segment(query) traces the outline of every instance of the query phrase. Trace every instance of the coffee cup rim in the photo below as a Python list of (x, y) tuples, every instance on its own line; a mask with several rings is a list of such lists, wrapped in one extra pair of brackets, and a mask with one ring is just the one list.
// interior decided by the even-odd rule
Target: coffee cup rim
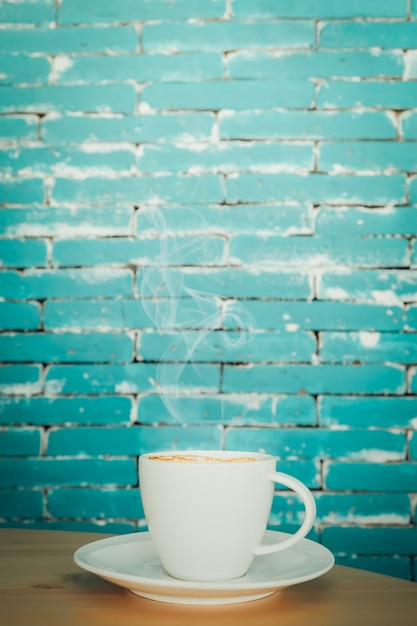
[(194, 456), (206, 458), (205, 464), (216, 464), (209, 458), (223, 458), (240, 459), (242, 456), (242, 460), (238, 460), (233, 464), (246, 463), (248, 462), (244, 459), (250, 458), (257, 462), (274, 460), (276, 461), (278, 457), (267, 453), (254, 451), (240, 450), (205, 450), (190, 449), (186, 450), (158, 450), (141, 454), (138, 460), (151, 460), (155, 462), (161, 462), (165, 463), (170, 462), (175, 462), (177, 461), (163, 460), (157, 457), (163, 457)]

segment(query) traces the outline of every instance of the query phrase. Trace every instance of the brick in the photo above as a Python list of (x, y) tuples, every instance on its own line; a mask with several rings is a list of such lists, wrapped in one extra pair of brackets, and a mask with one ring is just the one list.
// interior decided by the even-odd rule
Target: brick
[(316, 349), (316, 341), (313, 335), (309, 333), (257, 332), (241, 342), (242, 336), (239, 331), (226, 332), (222, 331), (211, 332), (203, 335), (197, 331), (187, 331), (177, 338), (165, 334), (155, 333), (145, 333), (141, 335), (138, 350), (138, 357), (144, 360), (163, 360), (168, 362), (187, 361), (191, 349), (193, 362), (272, 362), (277, 360), (291, 362), (310, 361)]
[(391, 557), (370, 557), (351, 555), (353, 556), (342, 556), (338, 555), (336, 559), (336, 564), (357, 569), (374, 572), (393, 577), (408, 580), (412, 580), (411, 573), (410, 558), (397, 556)]
[(416, 203), (417, 201), (417, 178), (415, 178), (411, 181), (410, 186), (410, 203)]
[(73, 329), (90, 330), (96, 329), (107, 330), (111, 328), (128, 328), (131, 324), (132, 315), (136, 317), (137, 328), (147, 323), (147, 317), (143, 310), (135, 300), (99, 300), (85, 299), (81, 300), (51, 300), (44, 303), (44, 329), (49, 330), (69, 330)]
[(296, 529), (296, 525), (300, 526), (303, 520), (304, 514), (304, 507), (299, 497), (294, 493), (288, 494), (288, 490), (285, 490), (285, 492), (275, 493), (273, 499), (271, 511), (268, 524), (268, 529), (276, 530), (280, 529), (282, 532), (285, 527), (289, 532), (294, 532)]
[(398, 366), (374, 365), (353, 366), (349, 365), (309, 365), (269, 365), (239, 366), (225, 365), (223, 374), (222, 391), (227, 392), (292, 393), (299, 393), (303, 391), (310, 394), (334, 393), (339, 394), (351, 393), (355, 394), (403, 394), (405, 389), (405, 374)]
[[(294, 508), (293, 501), (290, 499), (291, 505), (288, 511), (282, 512), (279, 514), (277, 523), (273, 518), (266, 528), (269, 530), (284, 532), (290, 534), (294, 534), (300, 528), (303, 517), (301, 511), (298, 517), (294, 515)], [(315, 526), (307, 533), (306, 538), (318, 542), (319, 540), (319, 534)], [(296, 518), (298, 522), (295, 522)]]
[(55, 20), (55, 4), (53, 0), (23, 0), (19, 2), (4, 0), (0, 7), (0, 21), (5, 24), (48, 24)]
[(199, 449), (203, 450), (206, 449), (216, 450), (222, 448), (223, 431), (221, 427), (216, 425), (210, 426), (195, 426), (185, 427), (181, 425), (175, 426), (166, 426), (160, 429), (145, 427), (140, 428), (141, 434), (141, 453), (154, 452), (158, 450)]
[(160, 263), (177, 265), (183, 263), (187, 265), (210, 264), (222, 264), (224, 256), (225, 239), (218, 237), (190, 237), (175, 238), (175, 254), (164, 258), (164, 250), (159, 241), (154, 239), (150, 240), (125, 238), (85, 239), (62, 239), (55, 242), (52, 251), (52, 261), (57, 266), (76, 266), (85, 263), (90, 266), (101, 264), (125, 264), (156, 265)]
[(378, 54), (362, 51), (335, 51), (285, 52), (280, 54), (244, 51), (230, 54), (227, 60), (230, 78), (281, 78), (304, 77), (310, 79), (314, 77), (322, 78), (345, 77), (362, 77), (366, 78), (380, 76), (401, 78), (404, 70), (404, 63), (402, 53), (394, 52), (382, 52)]
[[(161, 284), (161, 288), (158, 294), (163, 297), (169, 294), (173, 296), (189, 291), (200, 291), (203, 284), (206, 294), (215, 294), (220, 297), (263, 298), (307, 299), (312, 297), (312, 288), (309, 277), (305, 274), (286, 272), (279, 272), (276, 268), (270, 269), (266, 268), (258, 271), (253, 268), (228, 268), (166, 268), (164, 272), (165, 284)], [(137, 285), (139, 290), (143, 290), (145, 276), (143, 272), (138, 272)]]
[(107, 520), (113, 518), (143, 518), (144, 514), (139, 491), (135, 489), (119, 489), (111, 490), (89, 489), (84, 487), (80, 489), (52, 489), (49, 493), (47, 499), (47, 509), (50, 515), (57, 517), (85, 519), (92, 518)]
[(6, 29), (2, 34), (0, 52), (39, 53), (53, 55), (65, 53), (92, 52), (98, 52), (105, 53), (109, 48), (113, 51), (133, 51), (138, 48), (139, 40), (137, 32), (133, 26), (119, 26), (102, 28), (86, 27), (68, 28), (64, 27), (27, 29), (20, 30), (14, 29)]
[(216, 426), (201, 426), (185, 428), (181, 426), (166, 426), (159, 432), (147, 427), (117, 428), (108, 429), (89, 427), (91, 428), (62, 429), (51, 432), (49, 436), (48, 452), (49, 456), (82, 454), (95, 456), (104, 454), (136, 456), (143, 453), (160, 449), (170, 449), (203, 448), (215, 449), (220, 447), (221, 429)]
[(164, 400), (158, 395), (148, 395), (140, 398), (138, 410), (138, 422), (146, 424), (171, 423), (176, 421), (168, 409), (169, 406), (177, 406), (181, 411), (181, 423), (217, 423), (254, 426), (262, 424), (269, 425), (275, 424), (286, 425), (314, 425), (316, 421), (316, 412), (314, 398), (307, 396), (289, 396), (269, 397), (252, 394), (222, 394), (215, 396), (175, 396), (165, 395)]
[(219, 112), (220, 128), (220, 137), (226, 139), (268, 139), (277, 138), (344, 139), (396, 139), (397, 131), (392, 120), (386, 112), (378, 111), (369, 112), (327, 111), (264, 111)]
[(389, 461), (405, 459), (405, 441), (403, 433), (393, 433), (386, 431), (357, 430), (341, 431), (333, 431), (308, 428), (287, 429), (281, 428), (275, 429), (232, 427), (226, 431), (226, 449), (235, 450), (262, 451), (285, 458), (293, 456), (308, 458), (344, 458), (362, 460), (369, 458), (374, 454), (382, 460)]
[(331, 109), (335, 108), (368, 107), (402, 109), (414, 107), (417, 95), (417, 87), (414, 81), (406, 82), (395, 81), (391, 82), (387, 81), (345, 82), (334, 81), (321, 86), (317, 98), (317, 107)]
[(345, 238), (341, 239), (334, 237), (324, 238), (299, 236), (289, 237), (241, 234), (233, 236), (230, 241), (230, 255), (234, 262), (253, 263), (275, 262), (278, 266), (284, 264), (288, 266), (297, 265), (301, 262), (308, 266), (328, 264), (365, 267), (404, 267), (409, 265), (409, 251), (407, 239), (396, 239), (392, 238), (380, 239)]
[(385, 362), (411, 364), (417, 362), (417, 335), (392, 333), (379, 333), (363, 331), (346, 333), (336, 332), (329, 333), (325, 332), (320, 333), (319, 348), (320, 361), (325, 362), (344, 362), (381, 363)]
[(112, 146), (106, 147), (101, 146), (96, 150), (88, 150), (65, 146), (38, 147), (24, 148), (20, 147), (9, 150), (0, 151), (0, 165), (4, 173), (12, 175), (19, 174), (36, 176), (40, 173), (45, 174), (70, 175), (80, 175), (85, 176), (92, 173), (96, 174), (98, 170), (103, 173), (108, 172), (129, 172), (134, 166), (136, 162), (136, 156), (133, 148), (123, 148), (117, 149)]
[(309, 203), (282, 205), (256, 205), (244, 204), (235, 206), (219, 205), (194, 205), (165, 208), (161, 207), (156, 210), (153, 206), (150, 211), (146, 206), (136, 213), (135, 231), (137, 235), (157, 235), (167, 231), (184, 233), (188, 231), (196, 233), (231, 233), (265, 231), (284, 234), (309, 234), (313, 232), (313, 212)]
[(89, 456), (111, 455), (120, 456), (136, 456), (140, 453), (141, 445), (141, 429), (136, 427), (117, 427), (107, 428), (91, 426), (87, 427), (78, 426), (70, 429), (66, 428), (53, 429), (49, 433), (46, 452), (49, 457), (59, 456), (72, 456), (76, 455)]
[(4, 330), (35, 330), (40, 324), (40, 307), (38, 303), (30, 302), (18, 302), (2, 301), (0, 304), (0, 328)]
[(140, 102), (154, 109), (210, 110), (227, 109), (235, 110), (254, 109), (267, 109), (279, 107), (294, 108), (310, 107), (312, 102), (314, 85), (306, 81), (293, 80), (289, 81), (264, 81), (258, 80), (254, 82), (243, 80), (199, 82), (188, 83), (184, 82), (171, 83), (167, 82), (150, 84), (140, 92)]
[(106, 425), (113, 424), (130, 423), (130, 416), (132, 409), (132, 399), (120, 396), (92, 397), (77, 397), (56, 398), (38, 397), (27, 398), (21, 397), (0, 399), (0, 424), (33, 424), (37, 425), (74, 424), (101, 424)]
[(417, 527), (398, 528), (386, 526), (388, 527), (366, 528), (356, 527), (332, 527), (323, 529), (322, 536), (322, 543), (334, 553), (351, 553), (368, 555), (411, 555), (417, 540)]
[(242, 170), (256, 171), (287, 170), (295, 167), (299, 169), (311, 169), (313, 165), (313, 153), (312, 146), (306, 145), (261, 142), (257, 143), (239, 142), (222, 142), (218, 144), (191, 144), (182, 146), (164, 145), (153, 145), (145, 146), (143, 152), (138, 161), (138, 168), (145, 172), (190, 172), (196, 171), (223, 172), (232, 172)]
[(0, 74), (0, 85), (11, 85), (15, 83), (47, 83), (49, 79), (50, 64), (47, 59), (40, 57), (1, 55), (0, 60), (1, 73)]
[[(321, 485), (319, 462), (317, 460), (305, 459), (292, 459), (280, 458), (277, 462), (276, 470), (287, 473), (301, 481), (311, 489), (318, 489)], [(273, 501), (271, 513), (271, 519), (272, 525), (276, 522), (279, 514), (277, 516), (277, 503), (280, 504), (281, 497), (280, 499), (275, 494)], [(294, 507), (295, 498), (292, 494), (291, 496), (290, 505)], [(291, 532), (295, 532), (296, 529), (291, 529)]]
[(120, 362), (132, 360), (133, 346), (133, 341), (131, 337), (124, 335), (97, 333), (82, 334), (70, 333), (53, 334), (45, 333), (38, 333), (34, 334), (12, 334), (0, 336), (0, 351), (5, 361), (14, 362), (37, 362), (41, 361), (46, 362)]
[(363, 23), (351, 21), (344, 22), (331, 22), (324, 25), (320, 33), (320, 46), (323, 48), (338, 48), (343, 41), (343, 48), (369, 48), (373, 47), (390, 48), (416, 48), (415, 44), (417, 36), (417, 24), (410, 22), (369, 22)]
[(43, 514), (43, 494), (40, 490), (4, 489), (0, 489), (0, 508), (3, 518), (23, 518), (26, 520), (32, 518), (42, 518)]
[[(364, 428), (372, 427), (385, 428), (413, 428), (417, 422), (417, 398), (411, 397), (372, 397), (326, 396), (319, 397), (318, 404), (320, 425), (324, 427), (335, 427), (340, 426)], [(346, 475), (346, 480), (350, 480), (349, 471)]]
[(32, 486), (50, 486), (66, 485), (70, 486), (95, 485), (136, 485), (138, 481), (136, 464), (133, 459), (115, 459), (107, 460), (95, 458), (87, 459), (61, 459), (40, 458), (36, 459), (0, 459), (0, 483), (6, 487), (13, 486), (25, 487)]
[(13, 457), (18, 456), (35, 456), (40, 453), (41, 443), (40, 430), (17, 428), (13, 429), (11, 428), (0, 432), (0, 455)]
[(325, 272), (319, 278), (317, 287), (319, 299), (353, 300), (367, 302), (378, 302), (396, 306), (401, 304), (401, 300), (408, 301), (416, 300), (417, 280), (417, 273), (412, 270), (360, 270), (347, 273), (339, 273)]
[(47, 261), (47, 249), (45, 241), (32, 239), (0, 239), (0, 265), (3, 267), (17, 267), (21, 268), (34, 267), (41, 267), (46, 265)]
[(51, 530), (77, 532), (92, 532), (106, 534), (125, 534), (138, 531), (135, 523), (106, 523), (100, 520), (96, 522), (73, 521), (69, 520), (61, 521), (52, 521), (48, 520), (42, 521), (25, 521), (21, 522), (17, 521), (0, 523), (0, 527), (7, 528), (17, 528), (39, 530)]
[(295, 174), (258, 174), (244, 173), (228, 180), (227, 187), (227, 201), (232, 202), (246, 201), (253, 202), (267, 202), (279, 199), (284, 202), (291, 200), (316, 202), (314, 203), (328, 202), (348, 204), (366, 204), (385, 205), (389, 202), (405, 202), (405, 179), (403, 175), (380, 176), (348, 176), (336, 175), (330, 177), (324, 174), (312, 174), (301, 177)]
[[(292, 332), (303, 330), (321, 331), (326, 330), (366, 330), (393, 331), (402, 329), (402, 308), (375, 304), (362, 304), (346, 302), (323, 302), (319, 301), (307, 302), (281, 302), (270, 300), (249, 300), (244, 303), (245, 308), (254, 319), (255, 328), (285, 330)], [(228, 312), (233, 314), (234, 304), (232, 301), (226, 309), (226, 317), (223, 323), (224, 328), (237, 328), (238, 324), (234, 321), (233, 316), (229, 321)]]
[(339, 143), (335, 142), (320, 144), (318, 167), (320, 171), (344, 170), (354, 172), (363, 170), (372, 171), (380, 171), (387, 170), (391, 173), (393, 171), (412, 171), (417, 169), (417, 157), (414, 142), (347, 142)]
[(96, 268), (80, 268), (69, 270), (27, 270), (23, 273), (12, 271), (6, 271), (0, 272), (0, 291), (5, 298), (22, 299), (32, 298), (37, 299), (71, 297), (98, 297), (129, 296), (133, 296), (132, 275), (131, 270), (112, 268), (110, 273), (108, 269)]
[(410, 331), (417, 330), (417, 306), (413, 305), (410, 305), (410, 306), (406, 308), (405, 315), (405, 327), (404, 325), (405, 330)]
[(91, 330), (99, 328), (103, 330), (116, 329), (161, 328), (165, 329), (202, 328), (207, 329), (214, 328), (220, 324), (220, 311), (218, 302), (214, 298), (208, 297), (197, 302), (191, 298), (148, 300), (144, 298), (132, 300), (73, 300), (61, 300), (57, 302), (45, 302), (44, 325), (46, 329)]
[(241, 0), (233, 0), (233, 17), (242, 18), (260, 19), (269, 18), (311, 18), (315, 19), (332, 18), (382, 17), (407, 17), (407, 4), (405, 0), (369, 0), (365, 2), (361, 0), (351, 0), (348, 4), (341, 0), (334, 0), (330, 2), (326, 0), (298, 0), (296, 4), (289, 3), (284, 0)]
[(202, 23), (187, 23), (175, 22), (144, 26), (142, 36), (142, 44), (145, 51), (175, 52), (184, 51), (214, 51), (233, 50), (241, 48), (249, 49), (254, 48), (311, 48), (315, 45), (314, 28), (314, 22), (298, 20), (294, 22), (272, 22), (252, 23), (224, 21), (218, 21)]
[(39, 179), (22, 179), (18, 180), (14, 179), (2, 179), (0, 182), (0, 206), (7, 203), (10, 204), (22, 205), (34, 203), (34, 202), (43, 203), (44, 199), (44, 190), (43, 181)]
[(417, 247), (416, 240), (414, 240), (411, 245), (411, 264), (414, 268), (415, 267), (417, 266)]
[(0, 116), (0, 141), (36, 141), (38, 137), (38, 126), (39, 120), (37, 116), (29, 115), (26, 116), (21, 115), (17, 116)]
[[(206, 395), (190, 396), (182, 396), (178, 395), (164, 394), (163, 396), (159, 395), (148, 395), (140, 397), (138, 406), (137, 421), (142, 424), (156, 425), (163, 424), (173, 424), (177, 423), (176, 413), (180, 411), (181, 416), (180, 420), (182, 424), (221, 423), (225, 423), (224, 410), (224, 403), (223, 396), (210, 396)], [(175, 415), (170, 408), (175, 407)]]
[(316, 235), (330, 236), (339, 230), (347, 236), (352, 235), (412, 235), (417, 226), (417, 211), (416, 207), (401, 206), (376, 209), (346, 207), (339, 208), (322, 206), (316, 213), (315, 230)]
[(381, 462), (358, 462), (350, 463), (336, 462), (332, 461), (324, 468), (325, 484), (328, 489), (343, 490), (396, 492), (400, 492), (414, 491), (417, 477), (417, 464), (408, 462), (384, 463), (381, 458)]
[(131, 231), (131, 223), (134, 212), (134, 208), (130, 205), (109, 207), (80, 208), (72, 207), (36, 207), (11, 209), (3, 208), (0, 212), (0, 232), (8, 236), (59, 236), (63, 233), (67, 236), (75, 235), (84, 236), (129, 235)]
[[(47, 370), (45, 381), (45, 390), (48, 395), (69, 394), (91, 394), (138, 393), (151, 390), (155, 391), (157, 384), (158, 369), (156, 364), (129, 363), (117, 365), (107, 364), (91, 365), (54, 365)], [(165, 376), (170, 377), (174, 380), (181, 376), (181, 385), (183, 389), (205, 390), (215, 392), (219, 390), (220, 369), (218, 365), (200, 364), (166, 364), (164, 368)]]
[(154, 20), (176, 20), (192, 18), (211, 18), (222, 17), (226, 10), (225, 0), (200, 0), (197, 6), (193, 0), (164, 0), (157, 5), (146, 0), (121, 0), (116, 4), (103, 5), (102, 0), (90, 0), (87, 6), (80, 0), (63, 0), (58, 10), (58, 19), (61, 24), (76, 23), (95, 23), (130, 22)]
[(403, 79), (408, 81), (411, 80), (415, 80), (417, 77), (417, 50), (406, 50), (404, 53), (405, 70), (404, 72)]
[(417, 139), (417, 114), (412, 111), (405, 113), (402, 117), (402, 132), (405, 139)]
[(416, 393), (417, 395), (417, 372), (416, 368), (412, 368), (410, 371), (410, 375), (409, 390), (412, 393)]
[(407, 494), (380, 494), (376, 493), (366, 494), (357, 493), (353, 494), (346, 493), (334, 494), (323, 493), (316, 498), (317, 510), (317, 517), (320, 523), (332, 525), (349, 523), (360, 524), (377, 524), (389, 522), (399, 524), (409, 524), (410, 512), (410, 500)]
[(190, 297), (174, 301), (170, 300), (146, 301), (142, 299), (105, 299), (96, 299), (47, 301), (44, 306), (44, 329), (77, 330), (111, 330), (150, 328), (160, 327), (167, 328), (179, 328), (190, 327), (215, 328), (220, 322), (220, 311), (219, 304), (213, 299), (200, 300), (197, 305)]
[(4, 395), (23, 394), (28, 394), (40, 392), (41, 386), (40, 376), (41, 374), (41, 368), (36, 365), (0, 365), (0, 390)]
[(78, 85), (64, 86), (49, 85), (36, 87), (0, 87), (0, 111), (7, 112), (29, 112), (46, 113), (50, 111), (75, 111), (96, 112), (111, 111), (125, 113), (133, 113), (136, 103), (136, 94), (133, 85)]
[(178, 202), (186, 198), (191, 202), (221, 202), (223, 198), (222, 180), (219, 176), (211, 175), (184, 177), (164, 176), (152, 178), (148, 177), (139, 177), (112, 179), (106, 178), (90, 178), (83, 180), (57, 179), (52, 193), (55, 200), (60, 203), (69, 202), (74, 202), (97, 204), (107, 204), (131, 202), (137, 203), (142, 202), (151, 202), (157, 200), (163, 202)]
[(207, 139), (211, 137), (215, 120), (214, 114), (205, 112), (195, 113), (190, 112), (181, 114), (176, 113), (153, 115), (114, 117), (63, 116), (58, 118), (42, 118), (42, 136), (44, 140), (57, 143), (89, 141), (127, 141), (134, 142), (173, 141), (195, 141)]
[(410, 458), (413, 460), (417, 460), (417, 439), (416, 432), (412, 432), (414, 433), (410, 433), (409, 450), (410, 454)]
[(97, 56), (57, 57), (56, 82), (61, 83), (86, 83), (117, 82), (130, 81), (134, 76), (135, 81), (142, 83), (155, 80), (155, 76), (160, 81), (177, 81), (218, 79), (224, 76), (225, 70), (221, 54), (217, 53), (175, 54), (174, 55), (158, 54), (124, 55), (122, 62), (120, 56)]

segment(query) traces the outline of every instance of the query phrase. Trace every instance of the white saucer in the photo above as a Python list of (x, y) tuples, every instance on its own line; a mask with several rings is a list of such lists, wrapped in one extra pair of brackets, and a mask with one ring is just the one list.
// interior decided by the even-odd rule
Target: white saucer
[[(175, 579), (165, 572), (153, 546), (148, 532), (140, 532), (95, 541), (80, 548), (74, 553), (74, 561), (80, 567), (118, 585), (126, 588), (140, 596), (154, 600), (179, 604), (210, 605), (244, 602), (262, 598), (272, 594), (282, 588), (307, 581), (320, 576), (330, 570), (334, 564), (334, 557), (328, 549), (318, 543), (305, 539), (300, 540), (295, 546), (278, 553), (256, 557), (248, 573), (241, 578), (220, 582), (192, 582)], [(263, 543), (272, 543), (288, 538), (287, 533), (267, 531)]]

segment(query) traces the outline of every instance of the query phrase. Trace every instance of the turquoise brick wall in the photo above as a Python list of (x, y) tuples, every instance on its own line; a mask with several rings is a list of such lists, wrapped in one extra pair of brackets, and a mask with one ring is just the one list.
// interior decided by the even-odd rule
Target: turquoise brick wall
[[(340, 563), (416, 580), (417, 568), (417, 0), (117, 0), (5, 0), (0, 3), (0, 457), (0, 525), (123, 533), (146, 529), (138, 486), (137, 461), (141, 453), (162, 448), (234, 449), (264, 450), (277, 456), (279, 468), (301, 478), (314, 492), (319, 513), (311, 537), (329, 547)], [(286, 490), (277, 489), (269, 526), (290, 531), (302, 520), (302, 504)]]

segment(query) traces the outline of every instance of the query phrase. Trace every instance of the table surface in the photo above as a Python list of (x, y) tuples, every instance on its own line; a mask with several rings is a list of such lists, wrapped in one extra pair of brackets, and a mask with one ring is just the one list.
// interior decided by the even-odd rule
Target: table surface
[(170, 604), (144, 599), (79, 568), (73, 561), (73, 554), (77, 548), (107, 536), (102, 534), (44, 530), (0, 529), (1, 566), (0, 571), (0, 622), (6, 626), (22, 626), (27, 623), (33, 626), (165, 626), (205, 626), (216, 622), (221, 626), (336, 626), (417, 626), (417, 584), (390, 577), (346, 567), (336, 566), (326, 574), (314, 580), (287, 588), (264, 599), (232, 605), (199, 607)]

